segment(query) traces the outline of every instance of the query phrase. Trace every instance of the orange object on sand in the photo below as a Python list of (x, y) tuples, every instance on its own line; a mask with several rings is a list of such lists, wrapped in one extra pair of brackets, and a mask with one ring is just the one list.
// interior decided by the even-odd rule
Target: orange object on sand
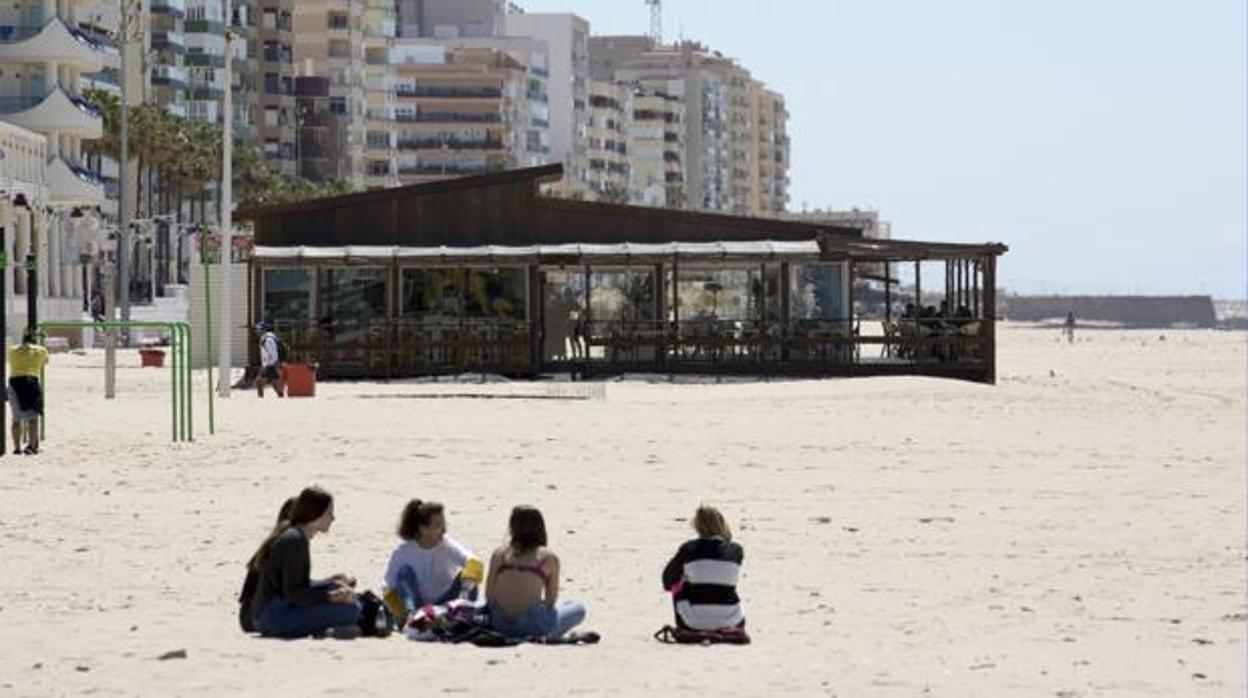
[(159, 349), (140, 349), (141, 367), (163, 367), (165, 352)]
[(308, 364), (296, 363), (288, 363), (283, 365), (282, 369), (286, 386), (286, 396), (291, 397), (315, 397), (316, 377), (314, 368)]

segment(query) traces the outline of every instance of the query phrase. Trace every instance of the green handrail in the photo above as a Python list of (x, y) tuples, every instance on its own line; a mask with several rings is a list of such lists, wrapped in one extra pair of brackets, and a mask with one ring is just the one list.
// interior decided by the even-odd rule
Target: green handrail
[[(193, 407), (192, 403), (193, 379), (191, 355), (192, 329), (188, 323), (180, 322), (103, 322), (66, 321), (38, 323), (38, 333), (45, 337), (48, 329), (131, 329), (156, 328), (168, 330), (171, 338), (171, 379), (172, 384), (171, 407), (171, 429), (173, 442), (194, 440)], [(214, 399), (210, 376), (208, 389), (209, 425), (209, 434), (215, 434), (215, 424), (213, 404)], [(46, 417), (40, 421), (41, 433), (46, 434)], [(46, 387), (46, 376), (41, 376), (43, 382)]]

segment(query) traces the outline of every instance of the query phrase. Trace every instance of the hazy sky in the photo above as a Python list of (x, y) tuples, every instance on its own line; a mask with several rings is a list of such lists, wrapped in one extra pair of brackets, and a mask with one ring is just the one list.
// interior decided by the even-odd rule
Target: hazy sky
[[(1245, 3), (1240, 0), (664, 0), (664, 34), (695, 39), (738, 59), (760, 79), (784, 92), (792, 118), (792, 207), (876, 208), (892, 223), (897, 237), (1006, 242), (1012, 248), (1000, 267), (1004, 285), (1023, 291), (1074, 293), (1209, 293), (1229, 299), (1245, 296)], [(519, 0), (531, 12), (572, 11), (591, 21), (593, 34), (645, 33), (650, 16), (644, 0)]]

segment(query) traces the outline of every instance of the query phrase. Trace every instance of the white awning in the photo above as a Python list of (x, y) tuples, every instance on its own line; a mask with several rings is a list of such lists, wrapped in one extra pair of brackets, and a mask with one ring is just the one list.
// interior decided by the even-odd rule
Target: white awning
[(294, 246), (286, 247), (260, 246), (254, 247), (253, 258), (260, 260), (305, 260), (313, 261), (336, 260), (349, 261), (401, 259), (435, 261), (441, 259), (540, 259), (546, 257), (609, 257), (613, 258), (648, 257), (735, 257), (818, 256), (821, 250), (817, 241), (758, 241), (709, 242), (710, 243), (684, 242), (654, 244), (634, 243), (602, 244), (567, 244), (516, 246), (425, 247), (357, 246), (322, 247)]

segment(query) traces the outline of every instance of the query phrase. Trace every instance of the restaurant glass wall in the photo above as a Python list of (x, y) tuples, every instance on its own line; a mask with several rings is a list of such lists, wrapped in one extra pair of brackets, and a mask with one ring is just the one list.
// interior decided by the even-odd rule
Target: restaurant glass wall
[(271, 323), (309, 323), (313, 318), (313, 292), (315, 275), (314, 270), (305, 268), (270, 268), (263, 270), (263, 319)]
[(543, 322), (542, 355), (544, 361), (553, 362), (579, 359), (583, 357), (585, 325), (588, 318), (586, 299), (586, 274), (580, 269), (546, 271), (543, 275)]
[(658, 291), (654, 268), (594, 268), (589, 272), (590, 321), (585, 338), (588, 358), (611, 360), (650, 360), (654, 358), (657, 344), (662, 334), (657, 322), (656, 304)]
[(424, 323), (458, 323), (463, 313), (463, 273), (461, 269), (451, 268), (403, 268), (401, 272), (401, 317), (406, 320), (418, 321)]
[(504, 267), (500, 268), (469, 268), (466, 273), (464, 308), (465, 316), (468, 320), (522, 322), (527, 318), (527, 291), (526, 270), (522, 267)]

